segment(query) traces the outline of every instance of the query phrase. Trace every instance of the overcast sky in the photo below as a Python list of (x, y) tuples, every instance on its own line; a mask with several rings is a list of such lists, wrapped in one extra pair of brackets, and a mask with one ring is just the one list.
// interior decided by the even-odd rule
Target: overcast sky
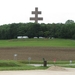
[(41, 13), (43, 14), (39, 15), (39, 17), (43, 17), (44, 19), (43, 21), (39, 21), (39, 23), (65, 23), (66, 20), (70, 19), (75, 21), (75, 0), (0, 0), (0, 25), (4, 24), (15, 23), (24, 22), (22, 23), (35, 22), (33, 21), (28, 20), (30, 19), (28, 18), (33, 17), (35, 16), (31, 14), (31, 11), (34, 11), (36, 6), (37, 8), (38, 6), (38, 10), (43, 12)]

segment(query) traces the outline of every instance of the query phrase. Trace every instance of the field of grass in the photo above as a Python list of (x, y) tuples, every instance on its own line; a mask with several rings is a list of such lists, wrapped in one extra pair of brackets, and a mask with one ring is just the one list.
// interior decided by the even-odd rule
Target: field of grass
[[(40, 64), (44, 64), (43, 63), (42, 61), (35, 62), (37, 61), (33, 61), (29, 64), (28, 63), (30, 62), (24, 61), (20, 61), (6, 60), (0, 60), (0, 71), (3, 70), (37, 70), (35, 69), (40, 70), (38, 69), (42, 70), (46, 69), (50, 66), (45, 67), (43, 66), (31, 66), (30, 64), (38, 64), (36, 63)], [(49, 61), (48, 64), (54, 65), (58, 66), (67, 67), (75, 68), (75, 64), (74, 66), (75, 62), (74, 60), (71, 66), (69, 63), (69, 61), (57, 61), (55, 65), (52, 61)]]
[(7, 60), (0, 60), (0, 70), (34, 70), (38, 69), (36, 70), (43, 69), (47, 69), (48, 67), (39, 66), (39, 67), (32, 66), (25, 63), (23, 63), (20, 61)]
[[(39, 53), (39, 52), (37, 52), (37, 56), (35, 55), (35, 57), (36, 57), (40, 55), (40, 57), (42, 58), (42, 56), (44, 56), (45, 55), (46, 58), (46, 55), (42, 51), (44, 50), (42, 48), (39, 48), (39, 47), (44, 47), (45, 48), (45, 47), (53, 47), (53, 48), (51, 48), (51, 50), (55, 51), (54, 50), (58, 50), (59, 48), (58, 47), (61, 47), (62, 48), (62, 47), (65, 47), (65, 51), (66, 49), (68, 50), (69, 48), (75, 48), (75, 40), (70, 40), (70, 39), (12, 39), (12, 40), (0, 40), (0, 48), (1, 48), (1, 51), (2, 53), (1, 54), (3, 53), (4, 55), (6, 54), (6, 56), (4, 56), (8, 58), (10, 55), (12, 59), (12, 56), (14, 53), (13, 51), (17, 51), (17, 50), (20, 51), (19, 49), (16, 48), (16, 49), (14, 48), (14, 49), (12, 49), (12, 47), (27, 47), (26, 50), (28, 49), (29, 51), (28, 53), (31, 53), (31, 51), (30, 48), (28, 48), (28, 47), (37, 47), (37, 50), (35, 50), (35, 48), (32, 48), (33, 52), (32, 52), (32, 55), (36, 54), (36, 53), (34, 53), (36, 51), (40, 50), (41, 52)], [(30, 66), (30, 65), (27, 65), (28, 63), (27, 61), (10, 61), (10, 60), (0, 60), (0, 70), (35, 70), (35, 69), (47, 69), (48, 67), (43, 67), (43, 66), (35, 67), (35, 66)], [(58, 61), (56, 62), (56, 65), (59, 65), (59, 66), (72, 67), (75, 68), (75, 65), (71, 66), (71, 65), (66, 65), (66, 64), (69, 64), (69, 61)], [(25, 60), (26, 54), (25, 54), (26, 52), (23, 52), (23, 53), (21, 52), (21, 53), (18, 53), (18, 56), (20, 56), (21, 55), (22, 56), (22, 58), (24, 57)], [(74, 56), (72, 56), (72, 55), (75, 55), (73, 54), (74, 53), (74, 50), (72, 50), (73, 52), (72, 55), (71, 54), (70, 49), (67, 55), (66, 55), (66, 57), (69, 57), (71, 55), (71, 56), (73, 58)], [(40, 62), (38, 61), (37, 63), (36, 61), (32, 61), (31, 64), (42, 64), (43, 62)], [(59, 57), (60, 56), (60, 57), (63, 57), (60, 55), (58, 56), (58, 53), (57, 52), (55, 52), (55, 56), (54, 57), (56, 57), (56, 56)], [(48, 61), (48, 64), (54, 64), (53, 61)], [(52, 51), (50, 51), (50, 48), (49, 48), (49, 50), (47, 49), (47, 51), (48, 53), (46, 53), (48, 55), (48, 53), (51, 53)], [(62, 49), (60, 49), (61, 51), (63, 52), (63, 56), (65, 54), (64, 51), (62, 51)], [(51, 54), (49, 54), (49, 56), (47, 56), (47, 58), (50, 57)], [(25, 51), (25, 48), (24, 48), (24, 50), (23, 50), (20, 48), (21, 49), (21, 51)], [(72, 64), (75, 64), (75, 61), (74, 60)], [(9, 48), (10, 50), (8, 50), (8, 48), (5, 47), (11, 47)], [(41, 54), (40, 53), (42, 52), (43, 55), (41, 56)], [(7, 50), (6, 53), (5, 50)], [(13, 50), (13, 51), (10, 51), (10, 50)], [(4, 48), (4, 49), (2, 49), (2, 48)], [(2, 52), (3, 50), (4, 52)], [(3, 56), (2, 54), (1, 56)], [(5, 51), (5, 54), (4, 54)], [(17, 53), (17, 52), (14, 52)], [(54, 53), (52, 54), (53, 55)], [(31, 56), (34, 57), (34, 56)], [(1, 47), (3, 47), (1, 48)], [(8, 53), (7, 52), (8, 51)], [(60, 52), (58, 51), (58, 52)], [(22, 53), (22, 55), (21, 54)], [(23, 55), (25, 55), (23, 56)], [(55, 47), (55, 48), (54, 47)], [(57, 48), (56, 47), (57, 47)], [(34, 50), (33, 49), (34, 49)], [(63, 50), (64, 50), (64, 49)], [(45, 50), (44, 51), (45, 51)], [(49, 51), (50, 51), (50, 52)], [(66, 51), (67, 52), (67, 51)], [(23, 54), (24, 53), (24, 54)], [(60, 53), (61, 54), (61, 53)], [(69, 53), (70, 53), (70, 54)], [(28, 54), (27, 54), (28, 55)], [(69, 54), (69, 55), (68, 54)], [(7, 56), (8, 55), (8, 56)], [(28, 56), (27, 56), (28, 57)], [(53, 56), (52, 56), (53, 57)], [(19, 57), (18, 57), (19, 58)], [(38, 57), (39, 58), (39, 57)], [(36, 59), (36, 58), (35, 58)], [(53, 58), (52, 58), (53, 59)], [(62, 58), (63, 59), (63, 58)], [(67, 58), (68, 59), (68, 58)]]
[(25, 46), (30, 47), (75, 47), (75, 40), (65, 39), (13, 39), (11, 40), (0, 40), (0, 47), (27, 47)]

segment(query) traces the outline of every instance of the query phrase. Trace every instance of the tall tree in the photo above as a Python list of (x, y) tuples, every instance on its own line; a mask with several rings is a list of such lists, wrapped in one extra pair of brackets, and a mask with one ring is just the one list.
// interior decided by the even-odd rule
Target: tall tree
[(64, 23), (67, 24), (73, 24), (75, 22), (72, 20), (68, 20)]

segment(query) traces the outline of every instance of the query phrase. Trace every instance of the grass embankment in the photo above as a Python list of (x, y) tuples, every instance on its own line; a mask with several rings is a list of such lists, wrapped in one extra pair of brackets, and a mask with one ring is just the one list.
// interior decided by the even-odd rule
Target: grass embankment
[(14, 39), (12, 40), (0, 40), (0, 47), (27, 47), (25, 46), (30, 47), (75, 47), (75, 40), (65, 39)]
[(41, 69), (45, 69), (49, 67), (38, 66), (40, 67), (38, 67), (32, 66), (25, 63), (23, 63), (20, 61), (7, 60), (0, 60), (0, 70), (36, 70), (37, 68), (37, 70)]
[[(36, 69), (38, 70), (41, 69), (39, 70), (46, 69), (50, 66), (45, 67), (41, 66), (39, 66), (37, 67), (29, 65), (29, 63), (29, 62), (25, 61), (20, 61), (6, 60), (0, 60), (0, 70), (36, 70)], [(54, 65), (66, 67), (70, 67), (75, 68), (75, 64), (74, 66), (75, 61), (74, 60), (72, 64), (74, 65), (70, 65), (69, 62), (70, 61), (58, 61), (54, 64), (53, 61), (49, 61), (48, 64)], [(30, 63), (31, 64), (44, 64), (42, 63), (44, 62), (40, 61), (35, 62), (37, 61), (33, 61), (31, 62)]]

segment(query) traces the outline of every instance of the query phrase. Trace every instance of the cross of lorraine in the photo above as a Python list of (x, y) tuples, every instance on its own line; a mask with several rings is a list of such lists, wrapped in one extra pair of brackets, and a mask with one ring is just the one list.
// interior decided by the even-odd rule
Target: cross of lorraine
[(43, 20), (43, 18), (42, 17), (38, 17), (38, 14), (41, 14), (41, 11), (38, 11), (38, 7), (36, 7), (34, 12), (33, 10), (32, 13), (33, 14), (35, 14), (35, 17), (30, 17), (30, 20), (34, 20), (36, 24), (37, 22), (38, 24), (38, 20)]

